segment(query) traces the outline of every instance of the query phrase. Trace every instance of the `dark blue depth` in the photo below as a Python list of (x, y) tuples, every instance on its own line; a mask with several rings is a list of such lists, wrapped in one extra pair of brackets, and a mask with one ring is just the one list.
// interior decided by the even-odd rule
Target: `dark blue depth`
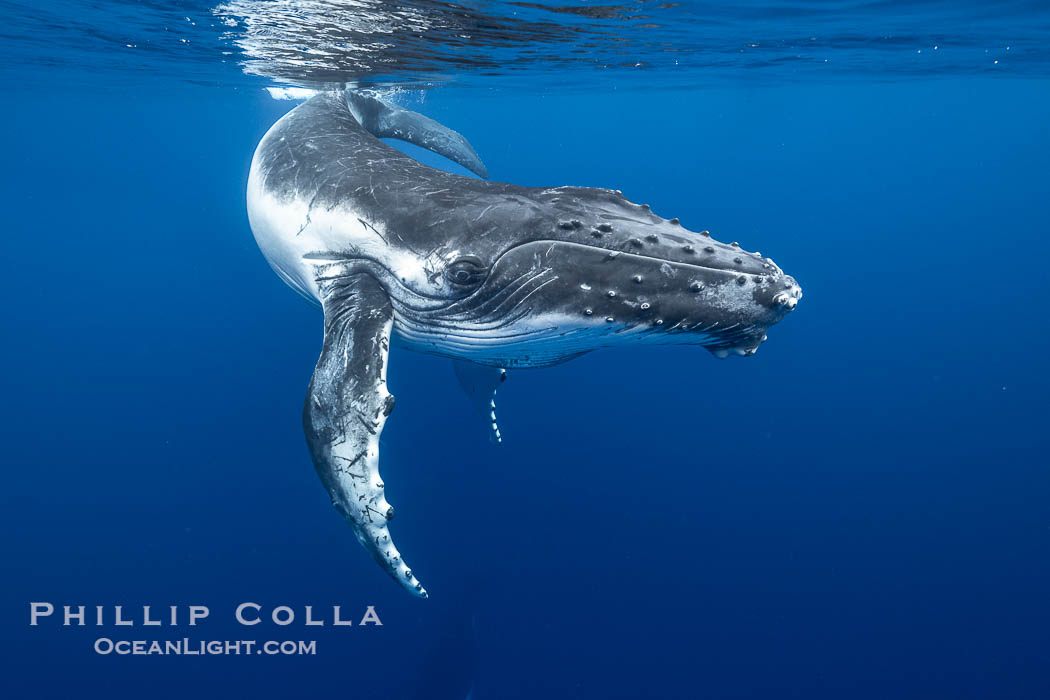
[[(398, 407), (384, 434), (382, 471), (397, 511), (396, 539), (431, 592), (430, 601), (411, 599), (370, 561), (333, 509), (311, 466), (299, 424), (302, 399), (321, 341), (321, 317), (269, 271), (247, 227), (243, 190), (252, 151), (267, 127), (293, 103), (272, 101), (258, 88), (195, 87), (160, 78), (150, 86), (10, 87), (3, 97), (4, 297), (2, 402), (4, 558), (0, 694), (9, 698), (339, 697), (356, 698), (517, 698), (1050, 698), (1050, 475), (1047, 470), (1047, 259), (1050, 254), (1050, 92), (1044, 79), (962, 78), (677, 90), (574, 91), (437, 89), (404, 103), (467, 134), (496, 178), (523, 184), (612, 186), (668, 217), (770, 255), (801, 282), (806, 297), (753, 358), (719, 361), (695, 347), (603, 351), (551, 369), (512, 372), (498, 394), (504, 445), (493, 447), (443, 359), (394, 351), (389, 376)], [(209, 604), (212, 617), (190, 636), (211, 639), (318, 639), (314, 657), (99, 657), (90, 648), (96, 637), (181, 638), (187, 629), (28, 627), (28, 602), (87, 604)], [(372, 603), (385, 624), (380, 628), (239, 627), (231, 609), (241, 601), (324, 610), (338, 603), (356, 619)]]

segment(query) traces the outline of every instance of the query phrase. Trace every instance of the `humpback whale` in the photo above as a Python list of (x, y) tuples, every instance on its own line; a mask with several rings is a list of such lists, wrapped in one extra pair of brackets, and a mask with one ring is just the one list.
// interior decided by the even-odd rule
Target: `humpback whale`
[(753, 354), (771, 327), (796, 307), (801, 287), (768, 257), (684, 228), (676, 218), (664, 219), (614, 190), (586, 187), (525, 187), (453, 174), (423, 165), (379, 139), (396, 138), (446, 156), (485, 179), (488, 174), (481, 159), (462, 135), (422, 115), (358, 91), (324, 92), (295, 107), (268, 130), (254, 153), (247, 186), (249, 223), (263, 255), (282, 280), (324, 309), (323, 343), (303, 407), (303, 426), (313, 463), (335, 506), (376, 561), (409, 592), (424, 598), (428, 594), (393, 543), (388, 522), (394, 517), (379, 471), (379, 436), (395, 404), (386, 384), (390, 344), (453, 358), (457, 376), (490, 422), (492, 438), (500, 439), (493, 395), (509, 369), (551, 366), (599, 348), (623, 344), (695, 344), (720, 357)]

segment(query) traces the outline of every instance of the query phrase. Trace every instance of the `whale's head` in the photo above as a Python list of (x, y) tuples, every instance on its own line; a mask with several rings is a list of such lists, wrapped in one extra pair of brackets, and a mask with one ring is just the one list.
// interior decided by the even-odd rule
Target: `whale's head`
[(794, 309), (802, 295), (798, 283), (765, 256), (684, 228), (677, 219), (662, 219), (644, 205), (632, 204), (617, 191), (576, 187), (499, 193), (460, 207), (455, 219), (471, 223), (427, 265), (444, 303), (399, 305), (400, 329), (409, 344), (489, 364), (505, 366), (538, 366), (556, 363), (597, 348), (625, 343), (700, 344), (718, 357), (753, 354), (766, 337), (766, 331)]

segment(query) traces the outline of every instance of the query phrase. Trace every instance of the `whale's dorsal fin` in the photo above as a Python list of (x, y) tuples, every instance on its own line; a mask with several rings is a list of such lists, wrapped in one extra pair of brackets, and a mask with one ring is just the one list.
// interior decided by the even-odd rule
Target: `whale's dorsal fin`
[(489, 178), (487, 169), (476, 152), (461, 134), (421, 114), (401, 108), (378, 98), (347, 89), (344, 93), (347, 105), (351, 113), (364, 129), (378, 138), (393, 138), (405, 141), (451, 159), (483, 178)]
[(453, 359), (453, 369), (458, 381), (475, 408), (490, 425), (489, 432), (490, 441), (498, 444), (502, 442), (502, 437), (497, 423), (496, 414), (495, 398), (498, 387), (506, 378), (506, 369), (481, 365), (465, 360)]

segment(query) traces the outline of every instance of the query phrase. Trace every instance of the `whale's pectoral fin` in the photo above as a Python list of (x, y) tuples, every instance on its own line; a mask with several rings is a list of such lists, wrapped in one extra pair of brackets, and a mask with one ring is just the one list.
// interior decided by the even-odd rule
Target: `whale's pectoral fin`
[(483, 417), (489, 425), (489, 437), (492, 442), (501, 443), (502, 439), (496, 416), (495, 396), (499, 386), (506, 378), (506, 370), (501, 368), (486, 366), (463, 360), (455, 359), (453, 363), (454, 372), (460, 384), (476, 409)]
[(392, 138), (405, 141), (439, 154), (456, 162), (483, 178), (489, 178), (487, 169), (474, 149), (461, 134), (419, 113), (404, 109), (383, 100), (347, 89), (345, 95), (349, 110), (362, 127), (378, 138)]
[(386, 386), (386, 370), (392, 321), (392, 308), (386, 292), (374, 278), (365, 273), (345, 274), (328, 266), (318, 280), (324, 312), (324, 333), (323, 348), (311, 380), (304, 408), (304, 429), (314, 465), (336, 508), (344, 515), (359, 540), (385, 570), (406, 589), (416, 595), (426, 597), (427, 593), (400, 556), (390, 537), (388, 523), (395, 511), (385, 498), (383, 482), (379, 474), (379, 438), (387, 417), (393, 409), (394, 401)]

